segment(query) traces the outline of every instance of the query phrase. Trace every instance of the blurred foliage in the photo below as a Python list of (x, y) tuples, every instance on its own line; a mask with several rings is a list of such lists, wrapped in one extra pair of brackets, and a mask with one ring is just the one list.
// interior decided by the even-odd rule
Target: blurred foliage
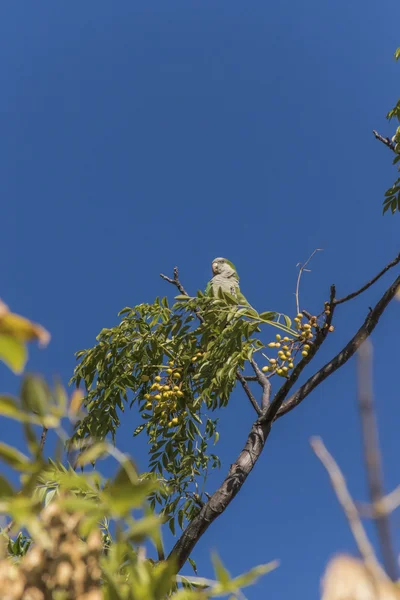
[[(57, 382), (52, 389), (39, 375), (26, 374), (22, 379), (19, 399), (8, 395), (0, 395), (0, 418), (20, 422), (23, 434), (19, 438), (20, 444), (25, 437), (27, 452), (23, 453), (15, 447), (0, 442), (0, 460), (16, 473), (9, 479), (0, 474), (0, 514), (12, 519), (0, 532), (0, 597), (13, 600), (54, 598), (58, 600), (160, 600), (171, 597), (177, 600), (204, 600), (215, 597), (244, 598), (241, 588), (251, 584), (261, 575), (276, 567), (276, 563), (261, 566), (233, 579), (217, 557), (213, 557), (215, 580), (178, 577), (173, 559), (165, 560), (160, 527), (164, 519), (155, 513), (148, 498), (165, 492), (165, 486), (154, 473), (139, 474), (132, 459), (104, 439), (81, 439), (75, 467), (82, 468), (78, 473), (70, 464), (64, 465), (60, 458), (67, 439), (63, 421), (84, 421), (81, 392), (75, 391), (69, 399), (64, 388)], [(105, 479), (98, 470), (88, 466), (105, 456), (113, 456), (118, 466), (114, 477)], [(44, 460), (43, 445), (48, 432), (54, 432), (60, 441), (56, 459)], [(145, 555), (152, 549), (160, 557), (157, 561)], [(16, 487), (11, 482), (18, 478), (20, 484)]]
[[(38, 424), (46, 427), (65, 439), (61, 420), (72, 412), (64, 390), (59, 385), (52, 391), (39, 376), (25, 376), (22, 383), (20, 400), (7, 396), (0, 397), (0, 415), (20, 421), (30, 453), (25, 455), (15, 448), (2, 443), (0, 447), (0, 459), (19, 473), (20, 487), (16, 490), (4, 476), (0, 476), (0, 513), (12, 518), (12, 530), (19, 531), (16, 538), (10, 537), (9, 526), (1, 531), (3, 558), (0, 562), (0, 597), (15, 600), (27, 597), (76, 599), (157, 600), (172, 596), (179, 600), (198, 600), (231, 594), (239, 598), (240, 590), (274, 567), (273, 563), (261, 566), (238, 578), (231, 578), (218, 559), (214, 557), (215, 581), (177, 577), (173, 561), (146, 559), (146, 548), (162, 549), (160, 526), (162, 519), (154, 513), (147, 501), (148, 497), (162, 487), (154, 475), (139, 476), (132, 460), (105, 441), (94, 443), (85, 448), (79, 456), (78, 464), (84, 469), (81, 474), (55, 460), (44, 460), (40, 448)], [(114, 477), (106, 480), (96, 469), (85, 470), (87, 464), (107, 454), (117, 459), (118, 468)]]
[(41, 346), (47, 345), (50, 339), (49, 333), (41, 326), (32, 322), (24, 317), (11, 312), (6, 304), (0, 300), (0, 358), (14, 373), (18, 374), (22, 373), (28, 357), (27, 350), (27, 342), (34, 341), (38, 341)]

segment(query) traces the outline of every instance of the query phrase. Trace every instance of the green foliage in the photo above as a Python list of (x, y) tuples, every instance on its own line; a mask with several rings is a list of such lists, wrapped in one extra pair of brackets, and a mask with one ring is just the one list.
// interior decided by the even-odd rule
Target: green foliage
[[(386, 191), (383, 203), (383, 214), (389, 211), (393, 214), (396, 212), (400, 212), (400, 176), (391, 187)], [(397, 170), (400, 171), (400, 164), (398, 164), (400, 160), (400, 127), (398, 127), (395, 134), (392, 139), (392, 140), (395, 145), (394, 149), (396, 154), (395, 158), (393, 160), (393, 164), (398, 165)], [(394, 107), (388, 112), (387, 117), (388, 120), (396, 119), (400, 122), (400, 98)], [(400, 57), (400, 48), (398, 48), (394, 55), (396, 62)]]
[(102, 550), (100, 561), (103, 598), (111, 600), (161, 600), (168, 597), (174, 600), (205, 600), (209, 598), (227, 596), (244, 598), (240, 590), (255, 581), (258, 577), (274, 568), (276, 564), (262, 565), (236, 578), (231, 578), (218, 559), (214, 557), (216, 581), (177, 577), (173, 560), (156, 561), (145, 557), (145, 543), (158, 550), (162, 548), (160, 529), (161, 520), (148, 505), (147, 498), (163, 488), (154, 475), (139, 475), (131, 459), (105, 441), (86, 444), (79, 458), (82, 467), (104, 456), (111, 455), (116, 459), (118, 467), (113, 478), (105, 479), (98, 470), (92, 469), (77, 473), (70, 465), (65, 466), (59, 461), (51, 460), (45, 461), (41, 454), (36, 429), (39, 422), (63, 437), (62, 419), (71, 414), (65, 402), (66, 395), (59, 385), (52, 391), (40, 377), (27, 376), (22, 383), (20, 400), (5, 396), (0, 401), (0, 417), (17, 419), (21, 423), (29, 449), (28, 456), (14, 448), (1, 443), (0, 458), (20, 474), (20, 486), (16, 490), (5, 477), (0, 477), (0, 514), (11, 516), (14, 530), (22, 529), (14, 540), (5, 529), (0, 534), (10, 560), (21, 564), (31, 547), (52, 548), (52, 533), (46, 520), (42, 516), (51, 504), (57, 506), (57, 514), (74, 515), (73, 521), (79, 524), (79, 534), (82, 544), (91, 539), (91, 533), (99, 528), (102, 535)]
[(208, 297), (199, 292), (196, 297), (177, 296), (175, 304), (170, 308), (166, 298), (156, 300), (153, 304), (143, 304), (121, 311), (122, 320), (115, 328), (101, 330), (94, 347), (77, 353), (78, 363), (72, 381), (78, 386), (83, 382), (86, 389), (84, 403), (88, 412), (77, 424), (71, 442), (78, 445), (89, 439), (104, 440), (109, 435), (113, 441), (120, 421), (119, 411), (124, 411), (127, 404), (136, 405), (139, 421), (133, 427), (133, 436), (145, 431), (149, 440), (150, 448), (149, 473), (155, 473), (167, 485), (151, 496), (151, 506), (161, 505), (172, 531), (175, 532), (175, 517), (181, 528), (197, 514), (203, 504), (199, 486), (203, 487), (208, 472), (219, 466), (219, 460), (215, 453), (209, 450), (210, 443), (215, 444), (218, 438), (216, 434), (217, 419), (210, 416), (215, 410), (226, 406), (237, 379), (237, 371), (242, 370), (255, 353), (266, 347), (261, 337), (256, 335), (264, 325), (273, 326), (294, 337), (298, 336), (288, 317), (272, 312), (257, 313), (252, 307), (239, 307), (235, 298), (220, 291), (218, 297)]

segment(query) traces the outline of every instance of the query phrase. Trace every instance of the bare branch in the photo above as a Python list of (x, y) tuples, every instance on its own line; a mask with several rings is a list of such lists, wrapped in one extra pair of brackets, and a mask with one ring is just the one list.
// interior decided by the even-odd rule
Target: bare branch
[[(370, 499), (373, 506), (379, 505), (384, 495), (382, 468), (377, 426), (374, 410), (371, 375), (372, 375), (372, 347), (370, 341), (366, 340), (361, 346), (358, 352), (358, 401), (362, 429), (363, 445)], [(393, 581), (397, 580), (397, 563), (393, 545), (390, 525), (387, 513), (376, 517), (377, 532), (380, 543), (383, 561), (387, 573)]]
[(394, 152), (395, 150), (395, 144), (391, 141), (389, 137), (386, 137), (386, 138), (382, 136), (375, 130), (373, 130), (373, 135), (374, 133), (375, 138), (381, 142)]
[(236, 376), (238, 380), (239, 380), (254, 409), (258, 415), (261, 415), (261, 409), (258, 404), (249, 387), (245, 378), (238, 369)]
[(300, 263), (296, 266), (300, 266), (296, 286), (296, 290), (295, 294), (296, 300), (297, 314), (300, 313), (299, 296), (299, 290), (300, 282), (302, 274), (306, 267), (313, 257), (318, 251), (322, 251), (322, 249), (318, 248), (316, 248), (312, 253), (305, 263), (302, 266)]
[(389, 493), (374, 504), (358, 503), (359, 510), (360, 514), (368, 518), (374, 519), (378, 518), (382, 515), (386, 515), (390, 514), (400, 507), (400, 484), (393, 491)]
[(336, 462), (325, 446), (321, 438), (315, 437), (310, 440), (310, 444), (317, 457), (318, 457), (327, 471), (331, 481), (332, 486), (347, 518), (351, 530), (361, 555), (367, 566), (375, 576), (386, 578), (387, 576), (379, 564), (374, 552), (373, 548), (368, 538), (363, 526), (355, 504), (347, 488), (345, 479)]
[(344, 348), (330, 361), (312, 376), (290, 397), (284, 402), (277, 413), (276, 418), (281, 417), (296, 407), (321, 383), (347, 362), (354, 354), (367, 337), (372, 333), (384, 311), (390, 302), (395, 296), (400, 289), (400, 275), (386, 291), (374, 308), (370, 311), (363, 324), (357, 332)]
[(329, 310), (326, 316), (324, 325), (318, 331), (315, 339), (308, 353), (308, 356), (304, 357), (297, 365), (290, 376), (276, 394), (267, 411), (265, 411), (259, 420), (262, 422), (272, 422), (279, 414), (285, 399), (290, 390), (293, 386), (306, 366), (313, 358), (325, 340), (330, 330), (335, 308), (334, 302), (335, 294), (335, 286), (332, 284), (330, 293)]
[[(176, 286), (181, 293), (182, 295), (189, 296), (179, 279), (179, 273), (178, 268), (176, 265), (174, 268), (174, 275), (173, 279), (170, 278), (163, 274), (160, 274), (160, 277), (166, 281)], [(196, 315), (200, 322), (200, 323), (204, 323), (204, 319), (199, 310), (195, 309), (195, 311)]]
[(267, 410), (270, 404), (271, 384), (268, 378), (260, 369), (254, 358), (251, 358), (250, 362), (255, 373), (258, 382), (262, 387), (263, 389), (261, 405), (263, 410)]
[(378, 280), (391, 268), (397, 265), (400, 261), (400, 253), (396, 258), (385, 266), (380, 273), (372, 279), (366, 284), (358, 290), (340, 299), (335, 299), (334, 303), (337, 305), (341, 304), (350, 300), (357, 296), (366, 290), (371, 286)]
[(48, 431), (48, 428), (44, 426), (42, 432), (39, 447), (41, 452), (43, 451), (47, 435)]
[(184, 295), (188, 296), (189, 295), (181, 283), (179, 279), (179, 274), (178, 267), (174, 266), (174, 275), (173, 279), (170, 278), (163, 274), (159, 274), (161, 275), (159, 276), (168, 282), (176, 286), (183, 296)]

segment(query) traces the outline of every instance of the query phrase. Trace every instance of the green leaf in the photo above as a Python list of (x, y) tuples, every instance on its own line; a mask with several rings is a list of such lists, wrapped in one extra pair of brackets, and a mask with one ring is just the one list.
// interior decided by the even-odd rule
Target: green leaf
[(16, 449), (0, 441), (0, 458), (7, 464), (17, 470), (23, 471), (27, 470), (30, 471), (31, 465), (29, 458), (22, 453)]
[(216, 553), (212, 553), (212, 561), (216, 578), (221, 585), (225, 585), (229, 583), (231, 579), (231, 577), (229, 573), (223, 565), (220, 559)]
[(81, 453), (78, 458), (76, 464), (81, 467), (87, 464), (93, 463), (101, 457), (107, 452), (107, 444), (103, 442), (97, 442), (92, 446)]
[(189, 557), (188, 560), (188, 561), (192, 567), (194, 572), (195, 572), (196, 575), (197, 573), (197, 567), (196, 563), (193, 559)]
[(14, 495), (14, 491), (11, 485), (4, 476), (0, 475), (0, 498), (2, 498), (9, 497)]
[(251, 569), (246, 573), (239, 576), (233, 579), (231, 583), (233, 588), (238, 589), (249, 586), (254, 583), (259, 577), (276, 569), (279, 565), (278, 561), (272, 561), (272, 562), (262, 565), (256, 567)]
[(290, 328), (292, 326), (292, 322), (290, 318), (288, 316), (284, 315), (283, 316), (284, 320), (287, 327)]
[(262, 320), (269, 321), (273, 320), (276, 317), (277, 313), (275, 312), (268, 311), (266, 312), (261, 312), (259, 316)]
[(133, 433), (133, 437), (138, 436), (144, 428), (145, 430), (146, 424), (142, 424), (137, 427), (136, 428)]
[(218, 431), (215, 431), (214, 438), (214, 445), (216, 445), (219, 439), (220, 435)]
[(25, 344), (12, 336), (0, 334), (0, 359), (16, 374), (20, 374), (23, 372), (27, 359), (27, 352)]

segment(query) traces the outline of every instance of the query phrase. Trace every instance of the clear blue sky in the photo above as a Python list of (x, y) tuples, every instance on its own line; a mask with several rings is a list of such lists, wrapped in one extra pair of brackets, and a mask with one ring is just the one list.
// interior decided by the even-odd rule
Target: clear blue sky
[[(15, 310), (45, 325), (53, 335), (47, 351), (32, 350), (28, 369), (43, 372), (49, 380), (58, 373), (66, 384), (74, 368), (74, 351), (93, 345), (100, 328), (117, 323), (116, 313), (123, 307), (174, 293), (157, 275), (179, 265), (183, 283), (191, 292), (204, 287), (210, 275), (210, 261), (216, 256), (228, 256), (238, 267), (243, 292), (257, 308), (293, 313), (296, 266), (317, 247), (323, 247), (303, 281), (302, 305), (314, 313), (326, 299), (332, 281), (342, 295), (364, 283), (399, 251), (399, 217), (381, 217), (381, 196), (396, 177), (388, 150), (373, 139), (372, 128), (391, 135), (394, 128), (383, 117), (398, 98), (400, 68), (391, 57), (398, 44), (399, 1), (395, 0), (247, 2), (231, 1), (154, 1), (16, 2), (4, 0), (0, 8), (0, 81), (1, 297)], [(282, 567), (248, 591), (248, 599), (303, 597), (317, 599), (320, 575), (329, 556), (338, 550), (354, 551), (354, 545), (323, 470), (309, 448), (308, 437), (319, 433), (344, 469), (356, 498), (366, 498), (355, 396), (355, 364), (354, 359), (307, 399), (303, 406), (276, 424), (263, 456), (239, 496), (204, 536), (193, 554), (203, 575), (210, 575), (209, 550), (215, 547), (233, 574), (278, 557)], [(400, 303), (390, 305), (373, 337), (375, 356), (375, 386), (388, 489), (400, 482), (398, 463), (400, 406), (397, 380)], [(239, 391), (221, 417), (220, 451), (223, 469), (211, 479), (209, 492), (214, 490), (245, 441), (254, 414)], [(331, 356), (352, 334), (395, 273), (391, 274), (352, 305), (338, 310), (335, 334), (319, 363)], [(121, 450), (130, 452), (144, 469), (143, 443), (131, 439), (137, 416), (128, 410), (117, 442)], [(0, 364), (1, 390), (16, 391), (18, 381)], [(20, 428), (2, 423), (1, 438), (14, 443)]]

